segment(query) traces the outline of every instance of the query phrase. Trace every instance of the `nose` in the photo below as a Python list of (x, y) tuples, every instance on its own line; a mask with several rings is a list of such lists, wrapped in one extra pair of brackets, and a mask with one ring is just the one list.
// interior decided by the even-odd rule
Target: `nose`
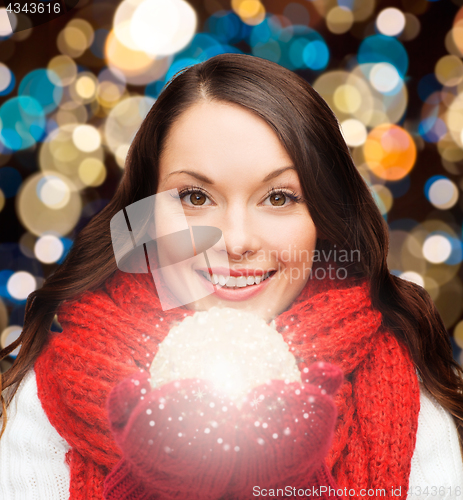
[(260, 249), (260, 239), (259, 230), (257, 222), (251, 213), (243, 205), (230, 205), (217, 222), (217, 225), (222, 231), (225, 243), (225, 247), (230, 261), (242, 261), (244, 256), (249, 256), (254, 254)]

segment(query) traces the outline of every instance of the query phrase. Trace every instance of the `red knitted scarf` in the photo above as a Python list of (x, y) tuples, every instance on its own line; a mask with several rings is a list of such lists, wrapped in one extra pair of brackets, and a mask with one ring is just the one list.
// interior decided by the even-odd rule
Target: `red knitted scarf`
[[(381, 324), (381, 313), (372, 308), (367, 281), (348, 278), (344, 280), (331, 279), (319, 280), (313, 277), (289, 310), (276, 317), (277, 327), (299, 361), (323, 360), (339, 365), (345, 373), (345, 380), (336, 398), (339, 416), (333, 445), (327, 460), (339, 487), (345, 489), (345, 498), (362, 498), (359, 493), (361, 488), (386, 489), (385, 498), (392, 498), (391, 489), (401, 488), (401, 494), (393, 497), (405, 499), (415, 443), (419, 408), (419, 387), (413, 364), (407, 351)], [(66, 458), (71, 470), (70, 500), (102, 500), (104, 478), (120, 458), (120, 453), (110, 433), (105, 408), (106, 399), (112, 388), (139, 367), (148, 368), (161, 342), (173, 324), (194, 312), (183, 308), (163, 312), (149, 276), (117, 273), (101, 289), (83, 294), (77, 300), (64, 302), (57, 314), (64, 332), (55, 333), (35, 363), (39, 398), (50, 422), (71, 447)]]

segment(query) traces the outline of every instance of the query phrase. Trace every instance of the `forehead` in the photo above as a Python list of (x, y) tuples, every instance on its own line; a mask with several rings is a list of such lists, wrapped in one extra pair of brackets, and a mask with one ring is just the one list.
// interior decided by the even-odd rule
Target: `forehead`
[(172, 126), (166, 138), (160, 163), (160, 175), (161, 179), (171, 172), (180, 168), (191, 168), (216, 176), (222, 173), (244, 175), (249, 178), (255, 174), (260, 180), (272, 170), (293, 164), (291, 159), (272, 128), (264, 120), (248, 110), (238, 105), (213, 101), (200, 101), (184, 112)]

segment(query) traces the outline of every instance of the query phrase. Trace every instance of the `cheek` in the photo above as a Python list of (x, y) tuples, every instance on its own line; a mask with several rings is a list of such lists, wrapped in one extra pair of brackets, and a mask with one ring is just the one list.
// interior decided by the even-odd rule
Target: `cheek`
[(272, 237), (268, 240), (269, 246), (278, 252), (278, 258), (284, 265), (292, 267), (297, 267), (304, 264), (311, 263), (317, 240), (317, 233), (314, 225), (311, 219), (305, 217), (303, 218), (295, 218), (295, 220), (288, 220), (283, 223), (273, 225), (272, 230)]

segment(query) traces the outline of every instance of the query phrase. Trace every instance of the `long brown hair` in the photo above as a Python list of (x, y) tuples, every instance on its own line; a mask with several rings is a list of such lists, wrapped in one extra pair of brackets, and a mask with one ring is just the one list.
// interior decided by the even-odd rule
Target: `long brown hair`
[[(454, 416), (460, 433), (463, 437), (463, 371), (453, 359), (448, 334), (432, 300), (424, 288), (390, 274), (387, 267), (388, 229), (364, 181), (354, 164), (341, 134), (336, 118), (326, 103), (307, 82), (292, 72), (274, 63), (248, 55), (222, 54), (182, 71), (168, 84), (151, 109), (132, 143), (121, 182), (111, 202), (81, 231), (64, 263), (28, 298), (23, 331), (18, 340), (0, 352), (1, 360), (20, 344), (21, 348), (14, 364), (3, 376), (3, 388), (11, 387), (6, 401), (2, 398), (3, 414), (21, 380), (34, 363), (50, 334), (50, 326), (60, 303), (102, 285), (117, 269), (111, 244), (110, 219), (126, 206), (157, 192), (158, 162), (165, 138), (173, 122), (189, 107), (200, 100), (215, 100), (239, 105), (261, 117), (272, 127), (296, 166), (310, 214), (322, 238), (317, 243), (319, 249), (342, 249), (360, 252), (361, 259), (351, 271), (369, 277), (373, 305), (382, 313), (384, 323), (408, 348), (423, 383), (440, 404)], [(2, 433), (7, 422), (4, 417)]]

